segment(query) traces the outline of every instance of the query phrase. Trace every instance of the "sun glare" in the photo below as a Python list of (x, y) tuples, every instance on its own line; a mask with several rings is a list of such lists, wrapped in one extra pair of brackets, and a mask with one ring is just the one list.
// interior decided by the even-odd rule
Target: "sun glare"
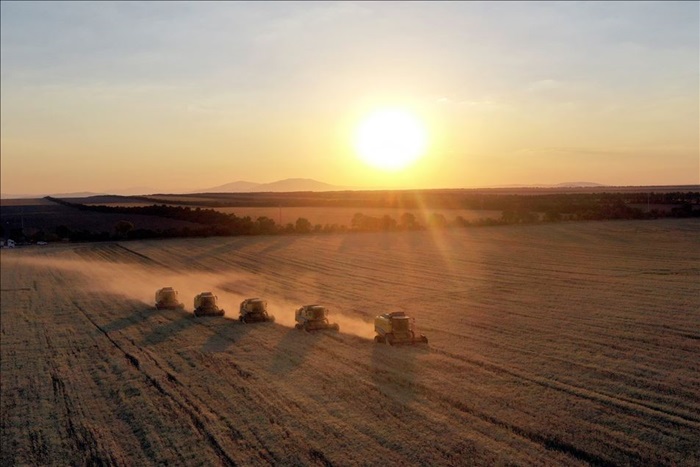
[(374, 112), (361, 122), (355, 136), (355, 148), (360, 158), (374, 167), (385, 170), (399, 170), (413, 163), (425, 152), (427, 144), (427, 134), (424, 126), (418, 118), (407, 111), (396, 109), (383, 109)]

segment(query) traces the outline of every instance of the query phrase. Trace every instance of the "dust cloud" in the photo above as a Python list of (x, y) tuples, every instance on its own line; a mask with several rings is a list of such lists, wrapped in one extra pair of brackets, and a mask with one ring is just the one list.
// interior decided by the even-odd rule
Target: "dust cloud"
[[(201, 292), (213, 292), (218, 298), (218, 305), (225, 310), (224, 318), (238, 320), (240, 302), (256, 295), (243, 293), (247, 290), (254, 289), (255, 279), (254, 275), (238, 272), (213, 273), (169, 270), (136, 263), (117, 263), (103, 260), (79, 258), (74, 259), (29, 256), (23, 258), (19, 258), (19, 262), (32, 267), (44, 269), (51, 268), (78, 275), (89, 290), (124, 296), (141, 302), (148, 306), (155, 306), (155, 292), (162, 287), (173, 287), (178, 293), (179, 300), (185, 305), (185, 310), (194, 310), (194, 297)], [(326, 305), (329, 309), (329, 323), (339, 323), (341, 333), (372, 339), (374, 335), (372, 324), (339, 312), (331, 306)], [(275, 317), (275, 323), (291, 328), (295, 326), (294, 310), (305, 304), (267, 294), (263, 297), (268, 303), (268, 312)]]
[(340, 332), (367, 339), (373, 339), (374, 335), (373, 324), (365, 321), (361, 319), (338, 313), (334, 313), (331, 307), (329, 314), (329, 321), (332, 322), (338, 323), (340, 327)]
[[(95, 260), (81, 260), (29, 257), (20, 259), (21, 263), (38, 268), (52, 268), (74, 273), (82, 276), (82, 280), (90, 290), (121, 295), (151, 306), (155, 306), (155, 292), (162, 287), (172, 287), (178, 292), (179, 300), (185, 304), (186, 309), (193, 309), (194, 297), (201, 292), (212, 291), (219, 297), (219, 306), (225, 309), (228, 317), (238, 317), (237, 309), (233, 310), (231, 301), (240, 302), (245, 298), (222, 290), (218, 285), (222, 280), (221, 275), (196, 272), (178, 272), (152, 268), (133, 263), (117, 263)], [(230, 281), (232, 276), (228, 273), (224, 280)]]

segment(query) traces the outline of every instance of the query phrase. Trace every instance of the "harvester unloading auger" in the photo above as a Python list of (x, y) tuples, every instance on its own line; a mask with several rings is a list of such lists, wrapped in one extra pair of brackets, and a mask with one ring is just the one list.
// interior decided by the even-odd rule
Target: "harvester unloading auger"
[(194, 314), (196, 317), (205, 316), (223, 316), (225, 311), (217, 306), (217, 296), (210, 292), (204, 292), (197, 295), (194, 299)]
[(386, 313), (375, 317), (375, 331), (377, 334), (374, 338), (375, 342), (380, 343), (386, 343), (390, 345), (424, 343), (428, 343), (427, 337), (421, 334), (416, 334), (415, 329), (414, 319), (406, 316), (404, 312), (398, 311), (396, 312)]
[(184, 303), (181, 303), (178, 299), (178, 293), (171, 287), (165, 287), (156, 291), (155, 296), (155, 305), (156, 309), (184, 309)]

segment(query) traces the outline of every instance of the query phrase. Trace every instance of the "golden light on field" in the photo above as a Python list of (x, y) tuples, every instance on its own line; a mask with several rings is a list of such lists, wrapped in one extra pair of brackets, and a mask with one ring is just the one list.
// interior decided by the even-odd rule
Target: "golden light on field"
[(354, 142), (356, 151), (359, 157), (368, 164), (377, 168), (390, 171), (400, 170), (410, 165), (425, 153), (428, 141), (427, 132), (424, 125), (417, 116), (406, 110), (394, 108), (387, 108), (375, 111), (365, 118), (360, 124), (357, 129)]

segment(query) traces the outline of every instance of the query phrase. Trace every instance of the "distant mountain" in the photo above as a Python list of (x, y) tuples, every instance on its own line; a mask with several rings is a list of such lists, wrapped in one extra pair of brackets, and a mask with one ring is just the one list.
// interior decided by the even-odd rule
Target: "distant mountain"
[(81, 192), (59, 193), (19, 194), (0, 194), (0, 199), (38, 199), (47, 196), (58, 198), (82, 198), (94, 196), (113, 195), (128, 196), (155, 193), (154, 189), (147, 187), (130, 187), (132, 188), (107, 190), (100, 192)]
[(246, 181), (237, 181), (229, 183), (209, 188), (193, 191), (191, 193), (224, 193), (245, 192), (249, 192), (253, 191), (256, 187), (261, 185), (261, 183), (252, 182)]
[(485, 186), (479, 188), (568, 188), (587, 187), (591, 188), (596, 187), (603, 187), (607, 185), (605, 185), (592, 182), (565, 182), (557, 184), (545, 184), (541, 183), (529, 184), (511, 184), (505, 185)]
[(565, 183), (560, 183), (552, 186), (557, 187), (563, 187), (561, 188), (568, 187), (599, 187), (606, 186), (601, 184), (592, 182), (563, 182)]
[(287, 192), (310, 191), (322, 192), (323, 191), (339, 191), (351, 188), (337, 186), (311, 179), (293, 178), (267, 183), (259, 183), (243, 181), (239, 181), (195, 191), (198, 193), (226, 193), (269, 192)]
[(105, 193), (85, 192), (74, 192), (70, 193), (40, 194), (0, 194), (0, 199), (37, 199), (42, 198), (46, 196), (51, 196), (57, 198), (79, 198), (99, 195), (103, 195)]
[(311, 179), (293, 178), (260, 185), (255, 188), (255, 191), (264, 192), (281, 192), (304, 191), (337, 191), (346, 189), (346, 188), (329, 184)]
[[(311, 179), (291, 178), (268, 183), (260, 183), (245, 181), (237, 181), (226, 184), (194, 191), (188, 193), (234, 193), (267, 192), (330, 191), (350, 190), (354, 188), (336, 186)], [(36, 199), (48, 196), (59, 198), (83, 198), (93, 196), (113, 195), (128, 196), (153, 194), (160, 192), (150, 187), (139, 186), (135, 187), (110, 189), (103, 192), (48, 193), (38, 194), (0, 194), (1, 199)]]
[(151, 187), (143, 186), (134, 186), (136, 187), (120, 188), (116, 188), (104, 191), (105, 193), (124, 196), (139, 195), (151, 194), (157, 191)]

